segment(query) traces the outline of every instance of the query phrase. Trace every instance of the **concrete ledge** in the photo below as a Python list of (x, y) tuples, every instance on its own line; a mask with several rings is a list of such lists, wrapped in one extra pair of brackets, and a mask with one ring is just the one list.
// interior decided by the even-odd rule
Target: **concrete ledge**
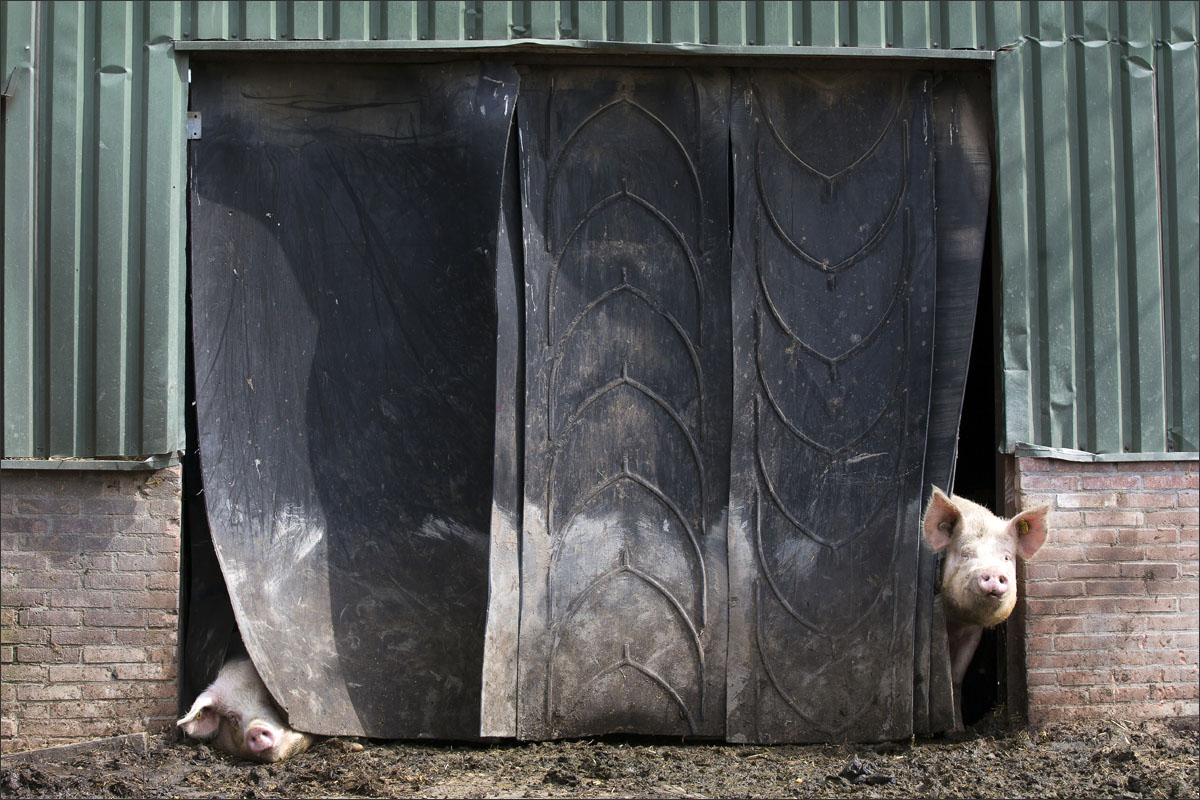
[(2, 759), (6, 766), (13, 764), (46, 761), (59, 761), (82, 754), (100, 752), (118, 752), (130, 749), (144, 754), (148, 748), (147, 734), (142, 732), (133, 734), (98, 739), (70, 744), (3, 754)]

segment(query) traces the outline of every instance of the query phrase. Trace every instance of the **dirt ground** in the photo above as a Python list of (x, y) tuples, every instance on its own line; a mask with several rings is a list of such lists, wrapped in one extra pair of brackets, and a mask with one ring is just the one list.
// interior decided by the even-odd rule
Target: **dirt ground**
[(88, 752), (57, 760), (45, 758), (0, 762), (0, 793), (5, 797), (354, 797), (648, 797), (653, 798), (776, 797), (1200, 797), (1198, 725), (1195, 719), (1163, 722), (1091, 722), (1009, 729), (988, 719), (954, 740), (938, 737), (875, 745), (754, 746), (610, 738), (552, 743), (455, 744), (326, 739), (295, 759), (274, 765), (250, 764), (169, 733), (150, 737), (147, 752)]

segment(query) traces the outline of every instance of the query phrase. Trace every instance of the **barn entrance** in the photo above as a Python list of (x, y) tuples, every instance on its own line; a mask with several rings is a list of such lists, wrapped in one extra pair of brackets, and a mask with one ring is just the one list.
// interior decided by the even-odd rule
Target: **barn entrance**
[(985, 84), (966, 74), (889, 71), (358, 65), (236, 67), (195, 67), (192, 107), (204, 113), (204, 139), (193, 144), (192, 279), (198, 434), (209, 524), (246, 648), (298, 728), (386, 737), (514, 736), (529, 739), (625, 732), (763, 741), (880, 740), (947, 727), (949, 674), (929, 558), (917, 545), (918, 516), (930, 483), (949, 487), (973, 322), (990, 176)]

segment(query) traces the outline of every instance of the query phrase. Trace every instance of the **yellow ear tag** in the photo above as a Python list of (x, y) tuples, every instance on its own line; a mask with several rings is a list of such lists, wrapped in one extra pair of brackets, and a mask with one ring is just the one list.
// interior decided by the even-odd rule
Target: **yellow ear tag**
[(1022, 519), (1018, 521), (1018, 526), (1019, 534), (1023, 536), (1029, 533), (1029, 524), (1026, 519)]

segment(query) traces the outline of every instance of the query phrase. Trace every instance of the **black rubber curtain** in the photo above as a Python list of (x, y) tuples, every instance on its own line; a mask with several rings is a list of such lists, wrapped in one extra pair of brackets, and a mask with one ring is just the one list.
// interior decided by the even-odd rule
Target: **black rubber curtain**
[(918, 549), (918, 514), (929, 483), (949, 484), (975, 301), (990, 177), (980, 87), (965, 78), (908, 71), (653, 69), (429, 65), (248, 66), (195, 65), (192, 106), (203, 113), (204, 138), (192, 144), (192, 294), (200, 455), (211, 534), (247, 648), (295, 726), (321, 733), (468, 738), (492, 735), (537, 739), (623, 731), (761, 741), (898, 738), (949, 724), (948, 672), (928, 559)]
[(192, 107), (202, 113), (203, 138), (191, 144), (191, 279), (199, 446), (210, 530), (246, 646), (265, 682), (297, 728), (319, 733), (466, 738), (478, 735), (491, 495), (495, 360), (494, 259), (502, 167), (518, 87), (512, 68), (471, 64), (428, 66), (252, 65), (227, 62), (193, 65)]

